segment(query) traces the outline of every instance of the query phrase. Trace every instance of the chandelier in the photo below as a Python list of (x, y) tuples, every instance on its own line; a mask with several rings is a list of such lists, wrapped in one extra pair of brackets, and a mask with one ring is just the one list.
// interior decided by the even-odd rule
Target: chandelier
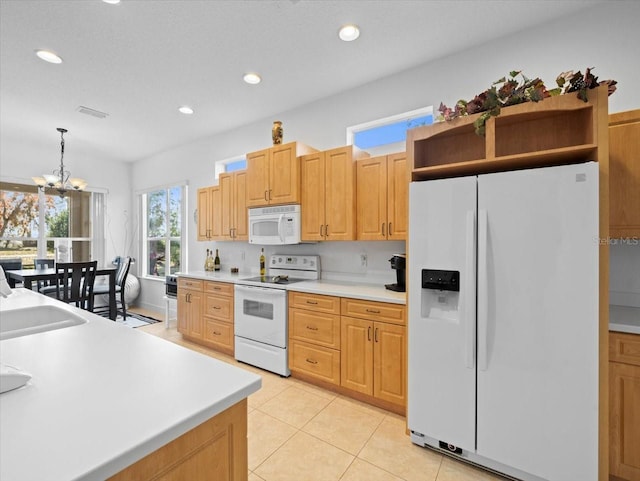
[(32, 179), (37, 186), (42, 189), (47, 187), (49, 188), (56, 189), (61, 197), (64, 197), (65, 193), (70, 190), (81, 191), (88, 185), (85, 180), (78, 178), (70, 178), (70, 172), (65, 169), (63, 161), (64, 155), (64, 135), (67, 131), (67, 129), (61, 128), (57, 128), (57, 130), (61, 135), (61, 150), (60, 167), (52, 172), (52, 174), (45, 174), (40, 177), (33, 177)]

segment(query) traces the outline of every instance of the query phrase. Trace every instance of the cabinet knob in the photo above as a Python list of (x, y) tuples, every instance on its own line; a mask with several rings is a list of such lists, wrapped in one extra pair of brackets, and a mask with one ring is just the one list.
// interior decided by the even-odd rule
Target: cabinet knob
[(381, 228), (382, 232), (382, 236), (386, 236), (385, 229), (386, 223), (382, 223), (382, 227)]
[(317, 305), (318, 303), (317, 301), (307, 300), (306, 303), (309, 304), (313, 305)]
[(221, 333), (217, 331), (213, 331), (213, 334), (217, 336), (220, 336), (221, 334)]
[(307, 326), (306, 325), (306, 329), (314, 331), (318, 331), (318, 328), (317, 327)]
[(368, 341), (371, 341), (371, 326), (369, 326), (367, 330), (367, 337)]
[(378, 328), (375, 328), (374, 333), (374, 340), (377, 344), (378, 340)]
[(380, 310), (372, 309), (367, 308), (366, 311), (366, 312), (370, 313), (379, 314), (380, 312)]
[(222, 308), (218, 306), (213, 306), (213, 309), (219, 310)]
[(389, 222), (388, 227), (388, 235), (392, 235), (392, 224), (393, 223)]
[(311, 360), (313, 359), (306, 358), (306, 362), (312, 364), (316, 364), (319, 363), (315, 360)]

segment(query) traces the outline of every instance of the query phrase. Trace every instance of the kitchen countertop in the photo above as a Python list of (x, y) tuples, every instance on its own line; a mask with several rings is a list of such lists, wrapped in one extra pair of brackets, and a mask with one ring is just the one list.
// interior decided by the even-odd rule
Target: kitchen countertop
[[(368, 284), (341, 280), (321, 279), (317, 280), (297, 282), (286, 286), (286, 290), (319, 294), (384, 302), (399, 304), (406, 304), (406, 293), (397, 292), (391, 291), (386, 289), (383, 284)], [(177, 277), (187, 277), (206, 280), (233, 283), (237, 283), (244, 278), (256, 276), (258, 274), (246, 272), (242, 272), (238, 274), (232, 274), (227, 271), (210, 272), (202, 271), (193, 271), (186, 273), (178, 273)]]
[(89, 322), (79, 325), (0, 341), (0, 362), (28, 372), (33, 378), (23, 387), (0, 395), (0, 478), (13, 481), (30, 480), (104, 480), (255, 392), (262, 386), (260, 376), (85, 311), (80, 310), (26, 289), (14, 289), (12, 295), (0, 301), (0, 323), (2, 312), (31, 306), (54, 305), (83, 316)]
[(640, 307), (621, 306), (615, 305), (609, 305), (609, 330), (611, 331), (640, 334)]

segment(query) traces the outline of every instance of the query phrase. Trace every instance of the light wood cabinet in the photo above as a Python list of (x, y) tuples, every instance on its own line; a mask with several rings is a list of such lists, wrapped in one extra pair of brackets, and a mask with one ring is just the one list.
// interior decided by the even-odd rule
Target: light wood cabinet
[(248, 470), (247, 437), (247, 400), (245, 399), (208, 420), (111, 477), (108, 481), (128, 481), (141, 480), (172, 481), (182, 480), (199, 481), (211, 480), (222, 481), (246, 481)]
[(357, 161), (357, 239), (362, 240), (406, 240), (408, 221), (408, 186), (409, 182), (405, 152)]
[(340, 299), (336, 297), (294, 292), (289, 292), (289, 367), (294, 375), (298, 374), (308, 379), (321, 381), (333, 385), (340, 385)]
[(334, 240), (356, 240), (356, 159), (369, 157), (366, 153), (352, 146), (347, 146), (302, 156), (300, 160), (301, 176), (301, 216), (302, 220), (301, 237), (303, 241)]
[(619, 478), (630, 481), (640, 481), (640, 335), (611, 332), (609, 338), (609, 373), (610, 395), (609, 433), (610, 447), (609, 453), (610, 465), (610, 474)]
[(402, 407), (406, 406), (406, 334), (404, 306), (385, 303), (347, 299), (342, 299), (341, 314), (341, 386)]
[(178, 319), (177, 326), (177, 330), (185, 336), (196, 340), (202, 339), (203, 333), (203, 321), (202, 317), (203, 301), (203, 281), (187, 278), (178, 278), (178, 290), (177, 315)]
[(614, 238), (640, 237), (640, 109), (609, 115), (610, 206), (610, 236)]
[(235, 172), (220, 174), (219, 178), (220, 198), (219, 206), (221, 222), (220, 234), (218, 240), (248, 240), (248, 217), (246, 203), (246, 171), (237, 171)]
[(222, 220), (221, 216), (220, 201), (220, 189), (217, 185), (198, 189), (197, 194), (197, 207), (198, 211), (197, 234), (197, 241), (203, 241), (214, 240), (221, 235)]
[(291, 142), (247, 154), (246, 203), (246, 207), (252, 207), (296, 203), (300, 203), (300, 169), (299, 156), (317, 151), (316, 150), (298, 142)]

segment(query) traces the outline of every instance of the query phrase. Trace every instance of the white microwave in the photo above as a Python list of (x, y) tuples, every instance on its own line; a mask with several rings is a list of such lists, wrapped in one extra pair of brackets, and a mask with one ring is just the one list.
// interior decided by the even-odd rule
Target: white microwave
[(248, 217), (249, 243), (265, 245), (278, 245), (299, 244), (301, 241), (301, 212), (299, 204), (293, 204), (269, 207), (248, 208)]

